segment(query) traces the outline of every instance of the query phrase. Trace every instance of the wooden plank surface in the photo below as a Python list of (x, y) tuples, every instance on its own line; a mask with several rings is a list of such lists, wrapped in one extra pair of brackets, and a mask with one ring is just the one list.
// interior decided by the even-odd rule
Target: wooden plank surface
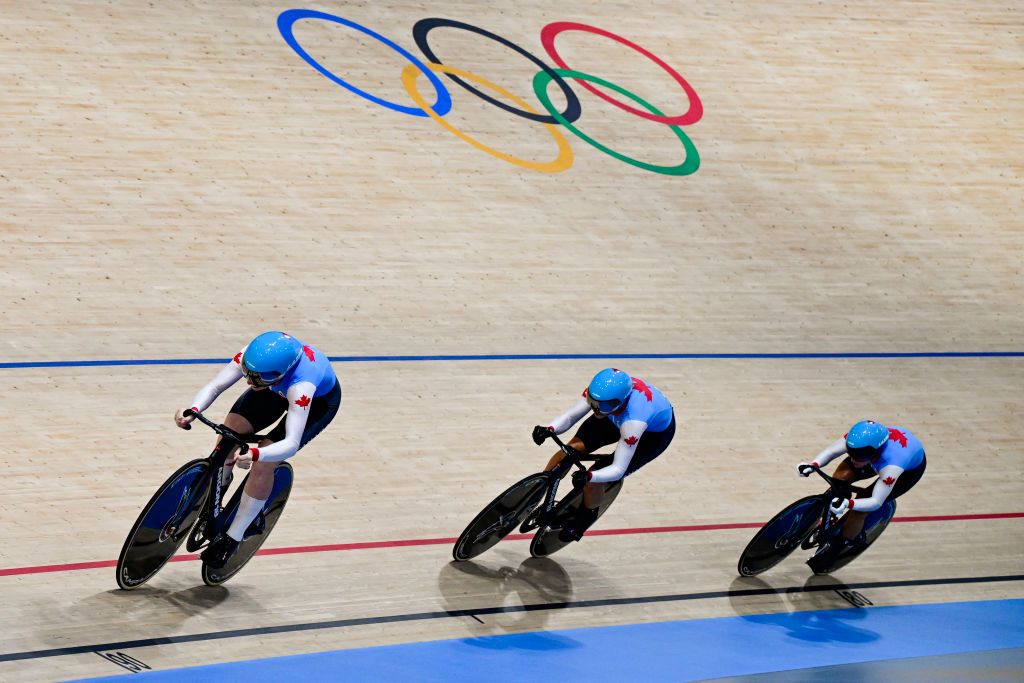
[[(533, 172), (475, 150), (428, 119), (396, 113), (350, 94), (314, 71), (280, 38), (276, 3), (0, 3), (0, 245), (6, 256), (0, 275), (0, 365), (6, 389), (0, 396), (8, 486), (0, 496), (0, 570), (113, 560), (142, 503), (179, 462), (206, 454), (210, 438), (174, 429), (170, 418), (216, 370), (216, 364), (40, 367), (40, 362), (227, 358), (262, 329), (283, 328), (334, 356), (546, 354), (813, 354), (1022, 351), (1023, 18), (1019, 6), (1003, 3), (678, 3), (538, 3), (322, 3), (314, 7), (375, 29), (418, 56), (411, 27), (425, 16), (456, 18), (503, 36), (546, 61), (539, 31), (552, 21), (579, 21), (619, 33), (676, 67), (701, 97), (704, 118), (684, 129), (700, 153), (701, 169), (687, 178), (653, 174), (615, 160), (567, 132), (574, 165), (560, 175)], [(756, 523), (813, 487), (792, 470), (864, 416), (907, 426), (929, 451), (929, 473), (900, 504), (901, 517), (1022, 512), (1021, 358), (831, 358), (642, 358), (613, 362), (661, 387), (676, 406), (680, 427), (671, 450), (631, 480), (601, 529)], [(173, 563), (138, 593), (116, 591), (112, 569), (10, 573), (0, 586), (1, 655), (250, 628), (539, 603), (675, 595), (806, 585), (807, 573), (796, 557), (756, 581), (735, 578), (735, 562), (752, 529), (591, 537), (547, 562), (529, 561), (524, 541), (503, 543), (472, 565), (452, 566), (447, 544), (261, 556), (221, 590), (201, 587), (197, 562)], [(604, 359), (336, 362), (345, 390), (341, 413), (330, 429), (294, 459), (297, 488), (268, 548), (453, 537), (498, 490), (542, 465), (552, 449), (533, 446), (528, 431), (571, 403)], [(589, 607), (378, 623), (130, 649), (157, 668), (398, 642), (546, 629), (844, 606), (833, 591)], [(1009, 519), (895, 524), (873, 550), (836, 577), (849, 583), (1019, 574), (1024, 567), (1024, 521)], [(410, 102), (399, 75), (407, 60), (369, 36), (337, 24), (304, 19), (294, 33), (308, 52), (350, 83), (396, 103)], [(686, 110), (686, 96), (664, 70), (626, 46), (596, 35), (568, 31), (555, 44), (571, 67), (618, 84), (669, 113)], [(659, 165), (679, 163), (683, 146), (668, 127), (632, 116), (574, 84), (583, 108), (578, 128), (614, 150)], [(542, 126), (505, 113), (446, 80), (454, 104), (448, 120), (485, 144), (527, 160), (553, 159), (557, 146)], [(498, 84), (539, 108), (530, 85), (537, 66), (482, 35), (441, 27), (428, 40), (444, 62)], [(51, 680), (118, 672), (116, 665), (86, 652), (0, 661), (2, 680)], [(1022, 597), (1020, 582), (873, 588), (874, 604)]]

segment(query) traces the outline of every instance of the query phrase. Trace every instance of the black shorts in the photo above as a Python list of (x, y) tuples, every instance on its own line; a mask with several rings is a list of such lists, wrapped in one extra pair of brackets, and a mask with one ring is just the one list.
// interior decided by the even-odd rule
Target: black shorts
[[(896, 483), (886, 500), (894, 500), (909, 491), (916, 485), (923, 475), (927, 464), (926, 458), (923, 455), (921, 464), (917, 467), (903, 472), (897, 479)], [(851, 460), (848, 457), (846, 460), (855, 473), (857, 480), (867, 479), (877, 474), (869, 465), (859, 468), (854, 467)]]
[[(288, 399), (268, 389), (256, 391), (249, 388), (236, 401), (229, 412), (243, 416), (252, 424), (254, 431), (258, 433), (280, 418), (279, 423), (266, 435), (273, 442), (279, 441), (285, 437), (285, 420), (281, 418), (286, 413), (288, 406)], [(340, 382), (336, 382), (330, 393), (313, 399), (309, 408), (309, 415), (300, 442), (300, 449), (320, 433), (334, 418), (340, 408), (341, 394)]]
[[(624, 476), (628, 476), (656, 458), (666, 450), (674, 436), (676, 426), (674, 414), (668, 428), (660, 432), (644, 431)], [(617, 442), (622, 438), (619, 429), (609, 418), (601, 418), (591, 415), (582, 424), (574, 436), (583, 442), (587, 453), (592, 453), (599, 448)], [(592, 469), (599, 469), (609, 465), (613, 461), (610, 457), (596, 461)]]

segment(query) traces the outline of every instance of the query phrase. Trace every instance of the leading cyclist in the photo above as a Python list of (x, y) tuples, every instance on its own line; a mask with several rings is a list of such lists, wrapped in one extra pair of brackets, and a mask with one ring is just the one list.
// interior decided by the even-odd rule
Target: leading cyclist
[[(246, 469), (252, 466), (234, 519), (226, 532), (215, 538), (201, 556), (204, 562), (212, 568), (222, 568), (239, 545), (251, 523), (258, 517), (271, 493), (277, 464), (293, 455), (321, 432), (337, 414), (341, 399), (341, 386), (328, 359), (322, 352), (282, 332), (272, 331), (258, 335), (244, 348), (205, 386), (198, 392), (190, 405), (194, 411), (201, 412), (210, 406), (218, 396), (244, 376), (249, 387), (235, 402), (224, 421), (226, 426), (242, 435), (254, 435), (285, 415), (258, 445), (239, 456), (237, 447), (228, 457), (221, 475), (226, 487), (234, 463)], [(175, 422), (181, 429), (191, 429), (192, 417), (184, 417), (180, 409), (175, 415)]]

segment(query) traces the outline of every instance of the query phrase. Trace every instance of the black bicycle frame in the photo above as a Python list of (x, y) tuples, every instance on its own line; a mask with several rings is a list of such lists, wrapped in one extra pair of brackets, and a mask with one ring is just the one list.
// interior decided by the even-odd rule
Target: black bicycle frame
[[(207, 498), (205, 508), (198, 521), (197, 526), (205, 519), (209, 520), (212, 528), (202, 532), (209, 539), (214, 539), (221, 531), (221, 519), (223, 491), (223, 484), (221, 473), (225, 461), (233, 448), (238, 447), (241, 455), (249, 451), (248, 443), (257, 443), (264, 439), (266, 435), (242, 435), (222, 424), (214, 423), (197, 411), (189, 409), (183, 412), (183, 417), (192, 417), (213, 429), (221, 438), (209, 456), (211, 466), (205, 477), (213, 477), (212, 484), (209, 488), (211, 493)], [(207, 481), (203, 481), (202, 485), (195, 487), (194, 492), (200, 495), (208, 490)], [(185, 510), (192, 506), (188, 505)]]
[(855, 494), (860, 495), (868, 492), (868, 488), (854, 486), (851, 482), (840, 480), (824, 473), (820, 468), (812, 466), (814, 471), (829, 484), (829, 489), (821, 495), (826, 498), (822, 514), (821, 534), (826, 534), (838, 520), (831, 512), (830, 507), (832, 499), (837, 497), (844, 498), (850, 498)]
[[(538, 526), (549, 519), (555, 504), (555, 498), (559, 484), (567, 472), (574, 466), (585, 472), (587, 468), (582, 464), (583, 460), (592, 461), (604, 456), (582, 454), (575, 449), (565, 444), (556, 435), (551, 434), (550, 438), (559, 446), (565, 456), (550, 472), (554, 475), (547, 491), (540, 515), (530, 515), (537, 519)], [(577, 487), (559, 503), (563, 508), (573, 502), (577, 496), (582, 493), (584, 487)]]

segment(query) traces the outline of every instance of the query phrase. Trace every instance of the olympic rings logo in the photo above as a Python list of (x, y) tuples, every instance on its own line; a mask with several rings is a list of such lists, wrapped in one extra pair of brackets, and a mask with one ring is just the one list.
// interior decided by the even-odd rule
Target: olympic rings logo
[[(413, 116), (429, 117), (456, 136), (481, 151), (520, 167), (547, 173), (566, 171), (573, 164), (573, 152), (560, 128), (564, 128), (603, 153), (640, 169), (664, 175), (685, 176), (696, 172), (701, 162), (697, 149), (681, 127), (700, 121), (704, 111), (699, 96), (681, 74), (648, 50), (610, 31), (581, 23), (562, 21), (549, 24), (541, 30), (541, 44), (558, 67), (552, 67), (512, 41), (477, 26), (449, 19), (428, 18), (418, 21), (413, 28), (414, 41), (429, 61), (425, 63), (392, 40), (351, 20), (314, 10), (290, 9), (278, 15), (278, 28), (285, 41), (298, 55), (329, 80), (357, 95), (390, 110)], [(304, 19), (316, 19), (344, 25), (376, 40), (398, 53), (410, 62), (401, 72), (401, 80), (415, 107), (385, 100), (352, 85), (322, 66), (299, 44), (294, 35), (294, 23)], [(555, 38), (567, 31), (585, 32), (608, 38), (632, 49), (653, 62), (670, 75), (686, 94), (689, 106), (683, 114), (666, 115), (654, 105), (621, 86), (596, 76), (571, 69), (555, 48)], [(452, 109), (451, 95), (436, 73), (443, 73), (466, 90), (509, 113), (541, 124), (555, 141), (558, 151), (554, 160), (538, 162), (513, 156), (483, 144), (457, 128), (444, 118)], [(592, 93), (619, 108), (644, 119), (664, 124), (676, 135), (684, 149), (684, 160), (675, 166), (657, 165), (624, 155), (597, 141), (573, 125), (583, 115), (580, 101), (566, 79), (570, 79)], [(469, 31), (501, 44), (527, 59), (540, 69), (531, 82), (534, 92), (547, 113), (542, 113), (518, 96), (481, 76), (444, 64), (428, 43), (429, 32), (440, 27)], [(567, 99), (565, 109), (560, 113), (552, 103), (546, 89), (553, 80)], [(418, 88), (419, 75), (425, 75), (437, 96), (430, 105)], [(617, 93), (629, 103), (598, 89), (595, 85)], [(481, 87), (501, 97), (482, 91)]]

